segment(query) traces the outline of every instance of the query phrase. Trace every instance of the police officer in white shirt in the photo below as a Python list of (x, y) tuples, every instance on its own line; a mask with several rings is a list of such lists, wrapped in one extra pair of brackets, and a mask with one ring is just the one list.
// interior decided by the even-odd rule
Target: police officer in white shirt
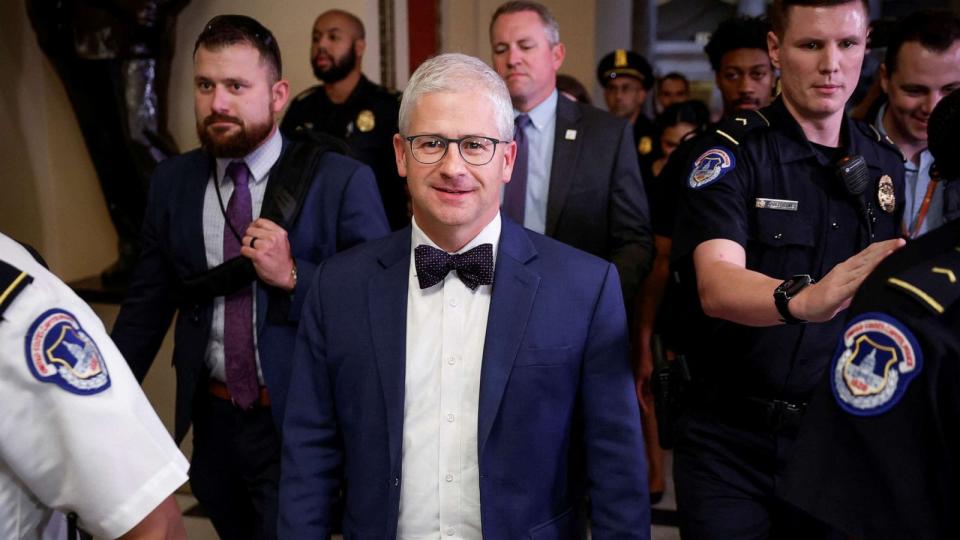
[(34, 259), (28, 251), (7, 236), (0, 236), (0, 397), (0, 539), (37, 539), (55, 511), (77, 513), (80, 527), (99, 538), (187, 538), (178, 507), (171, 493), (187, 480), (188, 463), (172, 441), (96, 315), (70, 289)]

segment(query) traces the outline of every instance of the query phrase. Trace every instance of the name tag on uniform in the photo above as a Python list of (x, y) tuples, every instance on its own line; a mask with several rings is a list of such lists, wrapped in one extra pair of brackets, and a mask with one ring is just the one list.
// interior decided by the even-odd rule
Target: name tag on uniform
[(761, 209), (783, 210), (788, 211), (797, 211), (798, 207), (798, 201), (763, 198), (758, 198), (754, 200), (756, 208)]

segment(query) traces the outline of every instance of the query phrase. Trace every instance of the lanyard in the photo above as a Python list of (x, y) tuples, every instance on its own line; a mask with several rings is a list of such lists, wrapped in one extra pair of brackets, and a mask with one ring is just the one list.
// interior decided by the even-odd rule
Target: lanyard
[(909, 231), (904, 231), (909, 238), (915, 238), (919, 235), (919, 231), (927, 213), (936, 188), (939, 182), (939, 178), (931, 178), (930, 180), (923, 200), (920, 209), (915, 218), (912, 226)]

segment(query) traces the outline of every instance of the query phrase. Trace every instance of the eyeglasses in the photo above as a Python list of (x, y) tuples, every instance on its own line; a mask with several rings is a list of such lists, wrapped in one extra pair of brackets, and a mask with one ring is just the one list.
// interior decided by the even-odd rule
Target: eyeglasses
[(457, 139), (443, 137), (439, 135), (419, 135), (404, 137), (409, 142), (414, 159), (423, 164), (434, 164), (442, 160), (447, 153), (448, 147), (451, 143), (456, 143), (460, 154), (466, 163), (477, 166), (487, 165), (492, 159), (495, 153), (497, 144), (510, 142), (482, 136), (468, 136)]

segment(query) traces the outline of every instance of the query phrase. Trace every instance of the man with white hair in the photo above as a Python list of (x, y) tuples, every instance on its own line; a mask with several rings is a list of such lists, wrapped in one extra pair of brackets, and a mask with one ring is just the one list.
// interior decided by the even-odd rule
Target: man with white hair
[(368, 538), (574, 538), (585, 534), (585, 497), (590, 496), (592, 538), (650, 538), (649, 513), (642, 435), (628, 356), (626, 319), (616, 268), (610, 263), (523, 228), (499, 213), (501, 188), (510, 180), (516, 154), (511, 101), (504, 82), (483, 61), (457, 53), (429, 59), (414, 73), (404, 93), (394, 145), (399, 173), (407, 178), (413, 213), (412, 226), (329, 259), (315, 275), (298, 334), (284, 433), (279, 532), (281, 538), (326, 538), (331, 531), (334, 503), (342, 487), (345, 494), (344, 536)]

